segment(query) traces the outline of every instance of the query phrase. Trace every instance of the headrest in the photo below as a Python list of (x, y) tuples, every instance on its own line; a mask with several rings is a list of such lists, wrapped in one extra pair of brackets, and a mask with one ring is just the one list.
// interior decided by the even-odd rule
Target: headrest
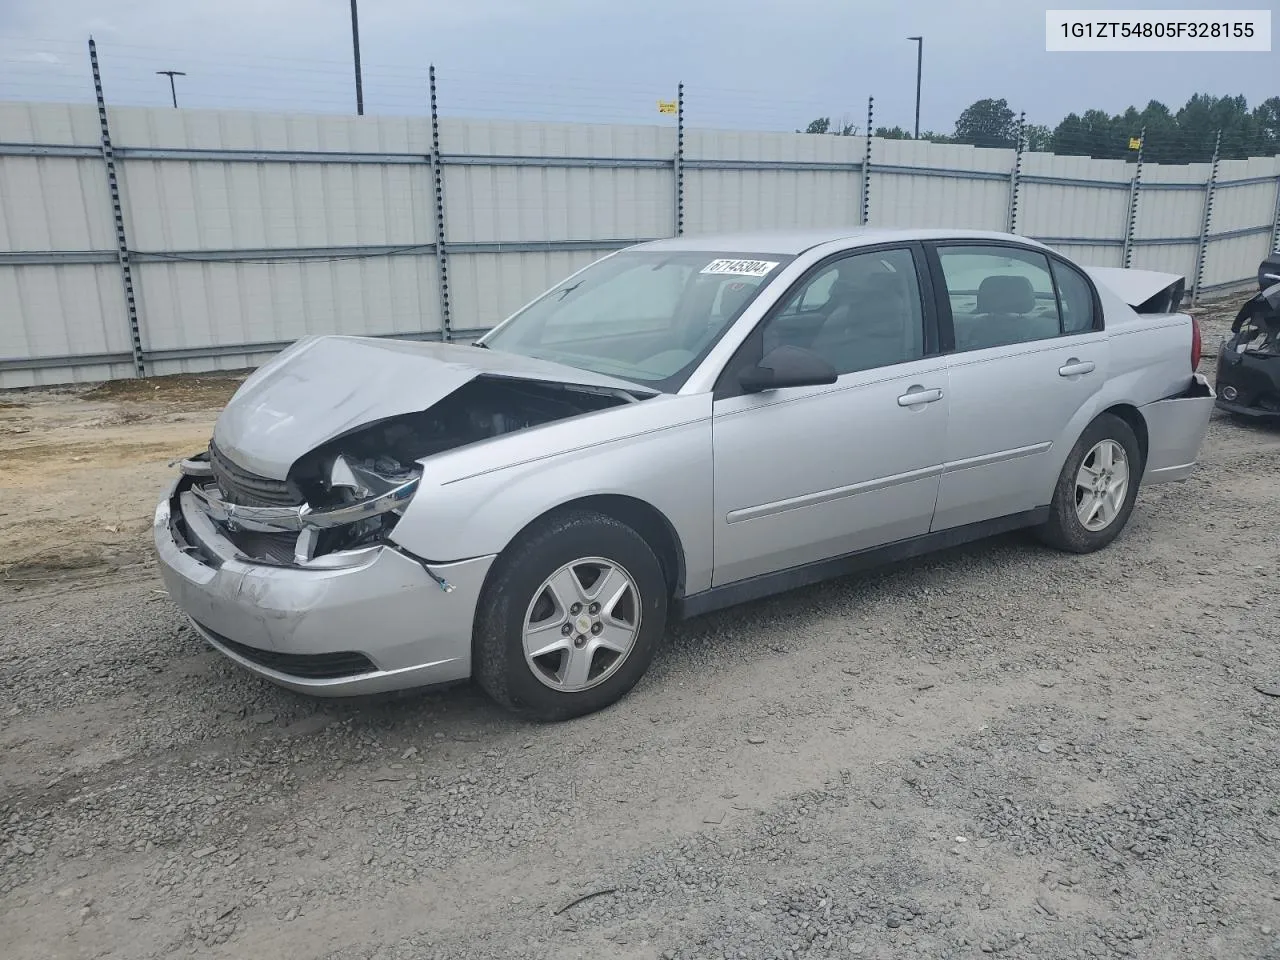
[(850, 279), (838, 275), (829, 288), (828, 299), (828, 304), (849, 302), (856, 299), (860, 291), (860, 284)]
[(1035, 294), (1031, 282), (1027, 277), (1019, 275), (993, 275), (984, 279), (978, 288), (976, 309), (977, 313), (1024, 314), (1032, 311), (1035, 306)]
[(734, 281), (729, 283), (721, 293), (720, 314), (723, 318), (735, 315), (757, 287), (741, 281)]
[(865, 283), (868, 294), (875, 296), (891, 296), (897, 298), (906, 296), (906, 285), (904, 279), (897, 274), (889, 273), (876, 273), (867, 277)]

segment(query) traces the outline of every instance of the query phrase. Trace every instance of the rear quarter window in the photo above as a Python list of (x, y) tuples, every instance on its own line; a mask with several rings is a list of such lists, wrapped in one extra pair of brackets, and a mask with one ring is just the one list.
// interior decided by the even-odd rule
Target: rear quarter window
[(1058, 291), (1061, 313), (1063, 334), (1069, 334), (1086, 332), (1095, 328), (1096, 319), (1093, 289), (1087, 278), (1075, 269), (1058, 260), (1051, 260), (1052, 268)]

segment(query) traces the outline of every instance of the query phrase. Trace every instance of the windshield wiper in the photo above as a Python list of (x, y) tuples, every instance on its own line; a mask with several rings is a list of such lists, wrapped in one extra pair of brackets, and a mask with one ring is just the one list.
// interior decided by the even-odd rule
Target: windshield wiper
[(488, 345), (482, 342), (478, 341), (473, 341), (470, 345), (478, 348), (485, 349), (489, 349)]
[(563, 288), (560, 292), (560, 296), (558, 302), (562, 302), (566, 296), (581, 285), (581, 280), (579, 283)]

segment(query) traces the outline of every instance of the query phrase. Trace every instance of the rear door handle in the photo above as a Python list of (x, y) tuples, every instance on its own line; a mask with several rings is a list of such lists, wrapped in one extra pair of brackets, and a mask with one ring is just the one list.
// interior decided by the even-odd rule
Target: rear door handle
[(1063, 366), (1058, 369), (1059, 376), (1068, 377), (1087, 374), (1095, 370), (1095, 363), (1091, 361), (1082, 361), (1072, 358)]
[(913, 387), (905, 394), (899, 397), (897, 402), (900, 407), (907, 407), (935, 402), (941, 399), (943, 395), (942, 389), (938, 388), (927, 389), (920, 387)]

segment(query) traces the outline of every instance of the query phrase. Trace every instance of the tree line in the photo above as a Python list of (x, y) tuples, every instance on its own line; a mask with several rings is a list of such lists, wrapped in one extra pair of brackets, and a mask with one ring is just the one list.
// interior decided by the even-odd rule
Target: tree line
[[(1195, 95), (1176, 111), (1153, 99), (1141, 110), (1132, 106), (1115, 115), (1099, 109), (1069, 114), (1054, 127), (1026, 122), (1021, 127), (1026, 150), (1103, 158), (1135, 159), (1138, 140), (1144, 135), (1143, 158), (1152, 162), (1183, 163), (1210, 160), (1216, 138), (1221, 131), (1220, 156), (1226, 160), (1280, 154), (1280, 96), (1272, 97), (1250, 109), (1244, 96)], [(940, 143), (957, 143), (985, 147), (1016, 147), (1020, 119), (1004, 98), (979, 100), (962, 110), (952, 133), (922, 132), (920, 139)], [(860, 133), (854, 124), (833, 127), (829, 116), (810, 121), (804, 133), (852, 136)], [(899, 126), (875, 128), (875, 137), (911, 140), (912, 132)]]

